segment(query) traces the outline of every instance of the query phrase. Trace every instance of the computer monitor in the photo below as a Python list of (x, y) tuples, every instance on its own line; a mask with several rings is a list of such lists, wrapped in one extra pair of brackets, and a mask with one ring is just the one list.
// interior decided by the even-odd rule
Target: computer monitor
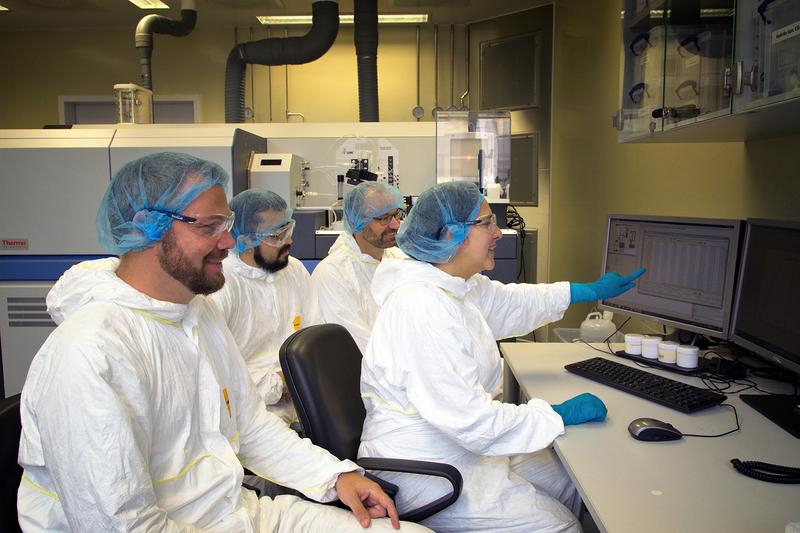
[[(731, 330), (731, 339), (733, 343), (774, 364), (789, 372), (796, 384), (800, 373), (800, 222), (785, 222), (754, 219), (748, 219), (746, 228)], [(795, 395), (741, 395), (741, 399), (800, 439), (800, 398)]]
[(738, 220), (626, 215), (608, 215), (607, 235), (603, 272), (616, 272), (625, 275), (641, 267), (647, 271), (636, 283), (636, 287), (617, 297), (600, 301), (600, 308), (658, 322), (667, 326), (724, 339), (728, 337), (742, 221)]

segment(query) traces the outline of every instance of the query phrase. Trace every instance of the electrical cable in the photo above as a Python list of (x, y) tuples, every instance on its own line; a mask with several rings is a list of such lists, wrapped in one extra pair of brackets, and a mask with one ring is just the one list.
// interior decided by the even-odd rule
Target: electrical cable
[(800, 484), (800, 468), (778, 465), (756, 461), (742, 461), (737, 458), (735, 458), (730, 461), (736, 471), (746, 476), (763, 481), (772, 483), (789, 484)]
[(525, 264), (525, 260), (524, 247), (526, 235), (524, 230), (526, 226), (524, 219), (518, 211), (515, 206), (509, 204), (506, 213), (506, 223), (507, 227), (517, 231), (519, 238), (519, 248), (518, 257), (520, 257), (520, 267), (517, 273), (516, 279), (522, 279), (522, 282), (527, 282)]
[(738, 413), (736, 409), (733, 405), (722, 403), (721, 406), (729, 407), (733, 410), (735, 418), (736, 424), (736, 428), (726, 432), (718, 434), (713, 435), (699, 434), (695, 434), (683, 433), (683, 437), (692, 437), (711, 438), (715, 438), (725, 436), (740, 430), (740, 425), (738, 417)]

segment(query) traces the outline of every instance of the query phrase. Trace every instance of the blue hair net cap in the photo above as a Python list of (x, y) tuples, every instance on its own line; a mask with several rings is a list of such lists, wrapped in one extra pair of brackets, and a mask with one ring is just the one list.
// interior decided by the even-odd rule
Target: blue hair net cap
[(241, 253), (260, 244), (266, 235), (270, 234), (274, 230), (286, 224), (292, 218), (292, 210), (287, 207), (287, 203), (281, 196), (269, 190), (255, 188), (241, 192), (230, 201), (230, 209), (236, 213), (234, 224), (231, 232), (236, 241), (236, 252)]
[(228, 174), (217, 164), (184, 153), (162, 152), (145, 156), (127, 163), (114, 176), (102, 199), (96, 218), (98, 242), (111, 253), (118, 255), (145, 249), (160, 241), (173, 222), (172, 218), (150, 209), (158, 209), (179, 213), (204, 192), (214, 186), (225, 186), (228, 181)]
[(402, 195), (398, 189), (381, 182), (363, 182), (347, 193), (344, 199), (344, 228), (350, 234), (363, 230), (371, 220), (384, 214), (394, 209), (402, 208), (404, 204)]
[(475, 220), (485, 198), (472, 182), (446, 182), (434, 186), (422, 192), (399, 230), (396, 238), (398, 247), (406, 254), (420, 261), (439, 264), (449, 262), (455, 255), (458, 248), (465, 239), (472, 226), (465, 223)]

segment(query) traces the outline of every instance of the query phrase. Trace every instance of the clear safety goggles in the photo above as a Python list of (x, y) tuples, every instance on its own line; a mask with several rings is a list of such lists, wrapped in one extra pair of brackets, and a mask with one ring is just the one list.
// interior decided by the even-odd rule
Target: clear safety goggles
[(487, 215), (481, 216), (474, 220), (463, 223), (470, 226), (482, 226), (493, 232), (498, 229), (496, 214), (492, 213)]
[(228, 215), (221, 214), (201, 215), (186, 215), (170, 211), (153, 208), (148, 210), (161, 213), (175, 220), (188, 224), (191, 229), (204, 236), (210, 238), (218, 238), (225, 232), (230, 231), (234, 223), (236, 213), (232, 212)]
[(291, 219), (283, 225), (269, 233), (263, 234), (259, 233), (254, 235), (259, 241), (274, 247), (283, 247), (291, 237), (296, 224), (295, 220)]
[(385, 214), (378, 217), (372, 219), (376, 221), (383, 226), (388, 226), (393, 220), (397, 220), (398, 222), (402, 222), (406, 216), (406, 212), (404, 210), (397, 208), (393, 213), (389, 212)]

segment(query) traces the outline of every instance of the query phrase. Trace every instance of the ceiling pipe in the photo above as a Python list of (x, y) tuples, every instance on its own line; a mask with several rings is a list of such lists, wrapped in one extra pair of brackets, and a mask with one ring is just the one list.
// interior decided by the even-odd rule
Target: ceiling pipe
[(195, 0), (181, 0), (181, 20), (177, 21), (160, 15), (152, 14), (147, 15), (140, 20), (137, 26), (135, 34), (135, 43), (139, 56), (142, 85), (146, 88), (152, 90), (151, 62), (153, 47), (153, 34), (157, 33), (181, 37), (188, 35), (195, 27), (197, 16), (196, 4)]
[(354, 37), (357, 59), (358, 74), (359, 116), (361, 122), (379, 122), (377, 66), (378, 30), (378, 23), (377, 0), (354, 0)]
[(245, 43), (236, 44), (229, 54), (226, 65), (225, 88), (225, 123), (244, 123), (245, 70), (247, 64), (257, 64), (269, 66), (308, 63), (317, 59), (330, 49), (337, 37), (339, 25), (339, 13), (337, 1), (323, 0), (312, 3), (312, 26), (308, 33), (301, 37), (271, 38)]

